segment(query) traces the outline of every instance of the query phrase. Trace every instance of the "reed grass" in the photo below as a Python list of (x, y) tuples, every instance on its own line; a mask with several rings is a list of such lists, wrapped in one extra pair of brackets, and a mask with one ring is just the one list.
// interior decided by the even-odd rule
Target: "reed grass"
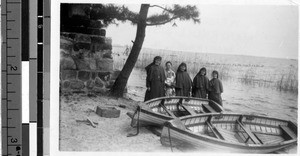
[(246, 71), (242, 78), (240, 78), (241, 82), (245, 84), (250, 85), (262, 87), (271, 87), (275, 88), (280, 91), (286, 91), (298, 94), (298, 79), (297, 74), (298, 76), (297, 70), (295, 67), (291, 67), (287, 70), (289, 71), (288, 73), (284, 73), (284, 72), (280, 74), (272, 73), (257, 74), (257, 71), (254, 69), (250, 69)]
[[(231, 63), (226, 60), (217, 60), (211, 56), (197, 53), (187, 53), (175, 51), (156, 50), (150, 49), (142, 49), (137, 61), (135, 68), (143, 69), (152, 62), (154, 57), (158, 55), (163, 58), (162, 63), (164, 67), (166, 61), (172, 61), (172, 69), (176, 72), (178, 67), (180, 63), (185, 62), (187, 65), (187, 70), (192, 80), (202, 67), (205, 67), (207, 70), (207, 76), (210, 80), (213, 69), (219, 71), (219, 77), (222, 81), (237, 80), (242, 83), (247, 85), (251, 85), (261, 87), (270, 87), (278, 89), (280, 91), (286, 91), (294, 93), (298, 93), (298, 67), (290, 66), (287, 70), (279, 71), (279, 72), (273, 67), (267, 67), (261, 64), (254, 64), (248, 63), (244, 64), (236, 63)], [(114, 47), (114, 68), (120, 70), (121, 70), (125, 63), (127, 58), (123, 53), (125, 49), (124, 47)]]
[(290, 68), (288, 74), (285, 74), (281, 75), (280, 81), (279, 79), (276, 84), (276, 88), (281, 91), (290, 91), (296, 93), (298, 93), (298, 78), (297, 76), (298, 74), (294, 66), (290, 66)]

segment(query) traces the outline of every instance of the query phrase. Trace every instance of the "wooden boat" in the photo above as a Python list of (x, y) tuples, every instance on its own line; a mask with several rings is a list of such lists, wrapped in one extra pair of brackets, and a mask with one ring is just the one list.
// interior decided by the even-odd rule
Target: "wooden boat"
[(139, 125), (157, 126), (162, 127), (165, 122), (174, 118), (183, 116), (188, 115), (195, 115), (201, 113), (211, 113), (222, 112), (223, 108), (215, 102), (207, 99), (202, 99), (198, 98), (188, 97), (174, 96), (176, 97), (165, 97), (157, 98), (147, 101), (142, 105), (138, 106), (137, 110), (133, 113), (128, 111), (127, 115), (132, 118), (131, 126), (132, 124), (133, 128), (138, 123), (135, 121), (139, 121)]
[(160, 140), (163, 145), (174, 146), (185, 149), (191, 150), (213, 152), (243, 153), (269, 153), (293, 145), (297, 143), (297, 126), (294, 122), (268, 117), (251, 115), (210, 113), (211, 114), (200, 114), (192, 116), (186, 116), (166, 122), (162, 131)]

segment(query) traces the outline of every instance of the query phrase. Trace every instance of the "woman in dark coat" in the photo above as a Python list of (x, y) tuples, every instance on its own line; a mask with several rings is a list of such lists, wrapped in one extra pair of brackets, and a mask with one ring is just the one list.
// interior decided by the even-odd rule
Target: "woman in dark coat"
[(176, 84), (175, 88), (176, 96), (190, 96), (191, 89), (192, 85), (192, 82), (190, 77), (188, 73), (187, 72), (187, 67), (185, 63), (181, 63), (178, 68), (176, 75)]
[(194, 78), (193, 80), (192, 95), (194, 97), (203, 98), (207, 98), (207, 96), (209, 88), (209, 80), (206, 76), (206, 68), (201, 68), (200, 70)]
[(210, 80), (209, 84), (210, 86), (210, 90), (208, 98), (209, 99), (214, 101), (222, 106), (222, 102), (221, 93), (223, 93), (223, 87), (222, 83), (218, 78), (218, 73), (217, 71), (213, 71), (212, 73), (212, 77), (214, 77)]
[(150, 64), (145, 68), (147, 73), (146, 82), (147, 91), (146, 92), (144, 101), (150, 100), (155, 98), (164, 96), (165, 95), (164, 84), (166, 77), (165, 78), (165, 73), (163, 67), (160, 66), (162, 58), (160, 56), (156, 56), (151, 64)]

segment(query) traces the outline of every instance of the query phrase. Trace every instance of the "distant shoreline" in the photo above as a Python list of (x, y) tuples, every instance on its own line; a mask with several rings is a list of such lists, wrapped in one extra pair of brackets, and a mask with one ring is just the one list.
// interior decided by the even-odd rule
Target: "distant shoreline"
[[(163, 49), (158, 49), (146, 47), (141, 48), (145, 50), (147, 49), (152, 50), (163, 51), (169, 53), (175, 52), (176, 53), (189, 53), (196, 54), (194, 53), (204, 54), (221, 55), (237, 56), (241, 57), (245, 57), (262, 58), (279, 59), (287, 60), (298, 61), (298, 58), (287, 58), (271, 57), (261, 56), (249, 55), (233, 54), (228, 54), (212, 53), (204, 52), (190, 51), (186, 50), (188, 51), (175, 50)], [(121, 45), (115, 44), (117, 45), (112, 45), (112, 47), (117, 47), (124, 48), (122, 47), (126, 48), (126, 45)]]

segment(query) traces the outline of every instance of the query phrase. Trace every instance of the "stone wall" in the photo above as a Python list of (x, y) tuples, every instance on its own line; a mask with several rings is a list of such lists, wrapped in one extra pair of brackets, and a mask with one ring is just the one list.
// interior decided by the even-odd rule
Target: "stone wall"
[(74, 91), (79, 92), (91, 92), (89, 91), (105, 93), (113, 84), (116, 78), (120, 71), (114, 71), (113, 67), (112, 48), (112, 39), (104, 36), (67, 32), (62, 32), (60, 42), (60, 83), (61, 91), (64, 92)]
[(105, 93), (113, 84), (116, 78), (116, 74), (112, 74), (111, 72), (96, 71), (86, 70), (62, 70), (60, 73), (61, 91), (64, 92), (74, 92), (72, 91), (79, 92), (91, 92)]
[(61, 47), (60, 45), (61, 51), (61, 69), (88, 70), (94, 70), (111, 71), (113, 70), (112, 47), (112, 43), (111, 39), (103, 36), (92, 35), (75, 33), (61, 33)]
[(105, 23), (101, 17), (95, 16), (95, 10), (93, 10), (92, 6), (99, 9), (103, 5), (99, 4), (68, 4), (66, 3), (61, 5), (61, 23), (60, 46), (60, 83), (61, 91), (81, 91), (106, 92), (113, 84), (120, 71), (114, 71), (113, 65), (112, 48), (112, 39), (106, 36), (106, 32), (104, 23)]

